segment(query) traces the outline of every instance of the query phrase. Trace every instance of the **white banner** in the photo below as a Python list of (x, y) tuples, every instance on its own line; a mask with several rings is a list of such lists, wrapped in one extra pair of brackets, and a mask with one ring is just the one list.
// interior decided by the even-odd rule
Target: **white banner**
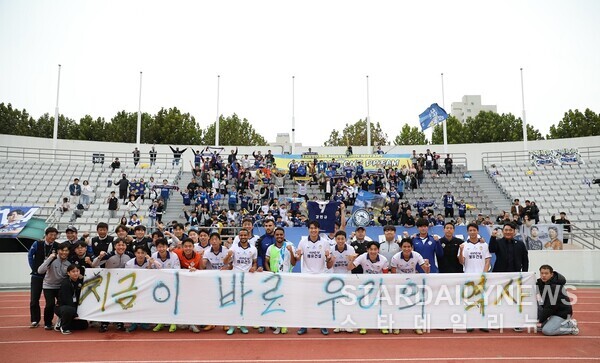
[(315, 275), (301, 274), (243, 273), (228, 271), (149, 270), (109, 269), (86, 269), (86, 279), (82, 290), (78, 314), (83, 319), (95, 321), (194, 324), (237, 326), (329, 327), (446, 329), (521, 327), (535, 325), (537, 318), (535, 275), (530, 273), (448, 274), (392, 274), (378, 275), (356, 274), (325, 274)]

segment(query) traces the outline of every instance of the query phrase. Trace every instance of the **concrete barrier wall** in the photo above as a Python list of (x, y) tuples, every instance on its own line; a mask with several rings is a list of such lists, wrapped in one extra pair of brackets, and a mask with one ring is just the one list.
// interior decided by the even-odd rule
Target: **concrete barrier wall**
[[(458, 153), (466, 155), (468, 168), (472, 170), (482, 170), (482, 153), (487, 152), (500, 152), (523, 151), (523, 142), (503, 142), (501, 143), (469, 144), (462, 144), (448, 145), (448, 150), (450, 154)], [(94, 152), (108, 152), (123, 153), (131, 156), (132, 151), (136, 145), (132, 143), (116, 143), (59, 139), (57, 148), (63, 150), (84, 150)], [(591, 147), (600, 145), (600, 136), (550, 140), (528, 141), (528, 150)], [(6, 147), (32, 148), (33, 147), (43, 149), (50, 153), (52, 149), (52, 139), (8, 135), (0, 134), (0, 145)], [(388, 145), (381, 148), (387, 153), (398, 154), (410, 153), (415, 149), (417, 153), (424, 152), (428, 148), (440, 154), (443, 154), (443, 145)], [(281, 146), (274, 146), (256, 147), (239, 147), (238, 158), (245, 154), (251, 155), (253, 151), (258, 150), (264, 153), (271, 149), (275, 155), (290, 150), (283, 150)], [(345, 154), (346, 147), (331, 147), (313, 146), (311, 150), (323, 154)], [(152, 145), (143, 143), (140, 147), (142, 162), (148, 162), (148, 152)], [(183, 156), (184, 164), (184, 170), (190, 170), (189, 161), (193, 161), (193, 153), (188, 150)], [(168, 145), (155, 145), (159, 154), (168, 156), (172, 155)], [(373, 153), (373, 151), (365, 146), (357, 146), (352, 148), (355, 154)], [(226, 146), (222, 154), (224, 159), (235, 147)], [(310, 146), (299, 146), (295, 148), (296, 153), (306, 152)], [(205, 146), (173, 145), (181, 148), (190, 147), (197, 149), (201, 149)]]
[[(565, 276), (569, 283), (600, 284), (600, 250), (568, 250), (566, 251), (532, 251), (529, 253), (530, 259), (530, 271), (538, 271), (539, 267), (544, 264), (548, 264)], [(26, 253), (2, 253), (0, 256), (0, 287), (28, 287), (30, 282), (30, 271)]]

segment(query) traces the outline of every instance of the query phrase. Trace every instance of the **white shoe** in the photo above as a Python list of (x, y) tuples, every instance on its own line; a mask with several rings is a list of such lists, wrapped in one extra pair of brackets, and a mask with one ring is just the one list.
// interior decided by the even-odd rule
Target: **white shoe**
[(273, 334), (280, 334), (281, 330), (278, 326), (273, 332)]
[(340, 328), (336, 328), (332, 331), (335, 333), (339, 333), (341, 331)]
[(571, 325), (572, 325), (572, 329), (571, 334), (574, 335), (578, 335), (579, 333), (578, 323), (577, 320), (573, 319), (570, 319)]
[(55, 325), (54, 326), (54, 331), (60, 331), (61, 325), (61, 320), (59, 317)]
[(194, 333), (200, 333), (200, 329), (196, 326), (194, 325), (190, 325), (188, 329)]
[(354, 330), (351, 328), (345, 328), (345, 331), (348, 333), (353, 333)]

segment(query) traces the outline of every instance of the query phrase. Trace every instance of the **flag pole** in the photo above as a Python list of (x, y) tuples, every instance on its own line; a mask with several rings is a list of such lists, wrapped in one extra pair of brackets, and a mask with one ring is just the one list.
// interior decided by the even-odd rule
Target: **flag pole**
[(218, 78), (217, 87), (217, 112), (215, 130), (215, 146), (219, 146), (219, 117), (220, 119), (219, 111), (219, 106), (220, 86), (220, 74), (216, 77)]
[[(447, 135), (447, 119), (443, 121), (443, 134), (444, 150), (444, 154), (448, 154)], [(441, 77), (442, 97), (442, 106), (445, 111), (445, 104), (444, 83), (444, 75), (445, 74), (441, 73)]]
[(292, 76), (292, 134), (291, 143), (292, 141), (291, 148), (291, 154), (294, 154), (295, 150), (295, 76)]
[(59, 98), (60, 84), (61, 64), (58, 64), (58, 76), (57, 87), (56, 100), (55, 115), (53, 129), (53, 144), (54, 156), (56, 153), (58, 137), (58, 129), (59, 107)]
[(524, 91), (523, 72), (523, 68), (520, 68), (521, 81), (522, 99), (522, 115), (523, 121), (522, 119), (523, 129), (523, 143), (524, 151), (528, 151), (527, 138), (527, 132), (526, 115), (524, 97)]
[(137, 120), (136, 139), (136, 143), (138, 148), (140, 147), (141, 141), (141, 109), (142, 89), (142, 71), (140, 71), (140, 79), (139, 96), (139, 100), (138, 111)]
[(367, 146), (369, 150), (369, 154), (370, 153), (372, 152), (371, 147), (371, 134), (370, 115), (369, 94), (369, 77), (367, 74), (366, 79), (367, 100), (367, 118), (366, 122), (367, 134)]

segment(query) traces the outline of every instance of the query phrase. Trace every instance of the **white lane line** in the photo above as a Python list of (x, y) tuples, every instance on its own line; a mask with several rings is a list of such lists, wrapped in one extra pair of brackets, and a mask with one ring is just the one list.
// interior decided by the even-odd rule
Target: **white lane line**
[[(193, 339), (189, 338), (182, 339), (178, 338), (135, 339), (128, 338), (126, 339), (73, 339), (71, 335), (69, 338), (50, 340), (44, 340), (0, 341), (0, 345), (46, 343), (59, 343), (67, 341), (70, 343), (104, 343), (109, 342), (113, 343), (130, 342), (154, 342), (158, 343), (175, 342), (199, 342), (222, 341), (230, 342), (235, 341), (239, 342), (246, 341), (252, 342), (263, 341), (267, 342), (280, 341), (295, 341), (299, 342), (308, 341), (323, 341), (324, 337), (280, 338), (235, 338), (231, 337), (217, 338), (197, 338)], [(357, 336), (355, 338), (347, 337), (337, 337), (329, 339), (331, 342), (339, 340), (351, 341), (360, 340), (371, 340), (380, 341), (384, 339), (393, 340), (441, 340), (448, 339), (452, 340), (471, 339), (521, 339), (526, 336), (529, 339), (559, 339), (556, 337), (548, 337), (541, 335), (524, 334), (500, 335), (470, 335), (434, 336), (420, 336), (412, 334), (409, 336), (391, 336), (387, 337), (381, 336), (371, 336), (373, 337)], [(572, 336), (561, 336), (560, 339), (576, 339), (581, 340), (596, 339), (600, 339), (600, 336), (584, 336), (580, 335)]]
[[(510, 361), (517, 360), (521, 361), (530, 360), (559, 360), (564, 361), (575, 360), (598, 361), (600, 358), (594, 357), (562, 357), (550, 356), (546, 357), (538, 356), (533, 357), (526, 356), (522, 357), (423, 357), (409, 358), (405, 357), (401, 358), (344, 358), (308, 359), (278, 359), (274, 360), (266, 359), (258, 359), (254, 360), (242, 359), (235, 359), (229, 360), (219, 359), (211, 360), (207, 359), (203, 360), (169, 360), (173, 363), (211, 363), (215, 362), (230, 363), (241, 363), (258, 362), (275, 363), (279, 362), (288, 363), (319, 362), (394, 362), (417, 361), (497, 361)], [(162, 363), (162, 360), (137, 360), (133, 361), (123, 360), (118, 361), (86, 361), (89, 363)], [(49, 361), (45, 363), (74, 363), (83, 361)]]

